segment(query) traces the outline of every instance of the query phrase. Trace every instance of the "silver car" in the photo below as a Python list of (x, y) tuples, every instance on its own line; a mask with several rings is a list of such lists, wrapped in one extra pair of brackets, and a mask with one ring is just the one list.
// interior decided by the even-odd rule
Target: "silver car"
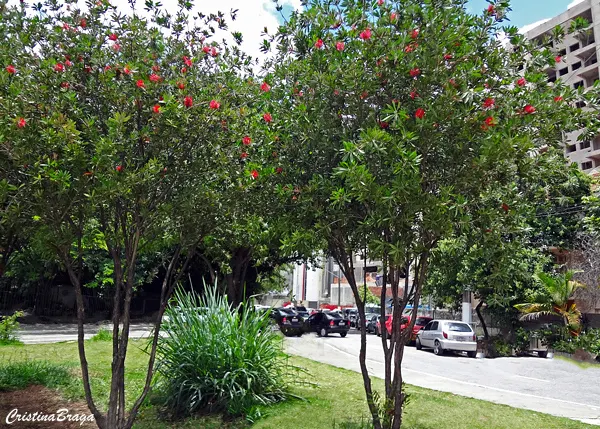
[(431, 320), (423, 329), (418, 332), (416, 340), (416, 346), (417, 350), (424, 348), (432, 348), (435, 355), (443, 355), (446, 350), (451, 351), (466, 351), (469, 357), (476, 357), (477, 345), (476, 335), (470, 325), (464, 322), (451, 320)]

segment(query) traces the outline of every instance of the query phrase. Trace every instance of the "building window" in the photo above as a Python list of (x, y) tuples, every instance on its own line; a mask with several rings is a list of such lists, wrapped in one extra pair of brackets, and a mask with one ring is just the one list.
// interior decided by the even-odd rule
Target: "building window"
[(568, 74), (568, 67), (566, 67), (564, 68), (560, 70), (559, 69), (559, 74), (560, 76), (564, 76), (564, 75)]
[(584, 108), (586, 105), (587, 104), (583, 101), (580, 101), (576, 102), (576, 107), (579, 108)]
[(584, 82), (582, 81), (578, 81), (580, 82), (576, 82), (573, 84), (573, 88), (575, 89), (579, 89), (577, 88), (582, 87), (584, 86)]
[(560, 56), (565, 56), (567, 52), (566, 53), (566, 48), (562, 49), (559, 53)]
[(584, 141), (580, 143), (580, 148), (581, 150), (585, 149), (590, 148), (591, 144), (590, 141)]
[(579, 43), (577, 43), (575, 44), (570, 46), (569, 49), (570, 52), (573, 52), (579, 49)]
[(571, 145), (567, 145), (566, 148), (566, 153), (568, 154), (576, 151), (577, 149), (575, 144)]
[(587, 161), (582, 163), (581, 164), (581, 169), (583, 170), (587, 170), (592, 168), (592, 161)]
[(571, 67), (572, 67), (572, 71), (574, 71), (580, 68), (581, 68), (581, 62), (579, 61), (580, 62), (573, 63)]

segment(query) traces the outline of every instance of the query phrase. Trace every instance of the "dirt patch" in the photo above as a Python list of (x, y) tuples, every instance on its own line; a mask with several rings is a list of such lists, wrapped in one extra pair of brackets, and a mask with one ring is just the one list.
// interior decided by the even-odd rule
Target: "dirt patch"
[[(54, 390), (41, 386), (30, 386), (26, 389), (8, 392), (0, 392), (0, 428), (27, 429), (58, 429), (93, 428), (97, 427), (94, 421), (89, 421), (90, 412), (84, 402), (70, 402), (65, 400)], [(36, 411), (38, 421), (34, 421)], [(59, 413), (61, 409), (68, 412)], [(46, 419), (39, 422), (40, 418)], [(55, 421), (51, 420), (53, 416)]]

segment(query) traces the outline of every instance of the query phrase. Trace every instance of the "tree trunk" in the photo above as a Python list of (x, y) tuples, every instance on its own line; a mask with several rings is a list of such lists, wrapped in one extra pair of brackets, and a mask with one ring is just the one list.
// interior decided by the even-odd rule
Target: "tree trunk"
[(248, 266), (251, 261), (251, 248), (238, 248), (233, 253), (230, 262), (230, 272), (226, 275), (228, 300), (230, 305), (235, 308), (245, 299), (244, 293), (245, 279)]
[(482, 328), (484, 332), (484, 337), (487, 342), (489, 339), (489, 335), (485, 321), (481, 313), (481, 308), (484, 302), (482, 299), (478, 304), (475, 309), (478, 317), (480, 321)]

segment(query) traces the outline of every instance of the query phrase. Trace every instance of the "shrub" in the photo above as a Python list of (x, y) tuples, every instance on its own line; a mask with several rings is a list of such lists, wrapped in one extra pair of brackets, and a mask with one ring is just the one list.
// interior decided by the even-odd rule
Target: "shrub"
[(5, 316), (0, 319), (0, 344), (19, 343), (15, 334), (19, 327), (19, 322), (17, 322), (17, 318), (23, 316), (23, 312), (18, 311), (9, 316)]
[(558, 341), (554, 343), (554, 348), (555, 350), (567, 353), (574, 353), (576, 350), (581, 349), (594, 354), (600, 354), (600, 329), (588, 329), (587, 331), (580, 334), (579, 336)]
[(514, 347), (517, 355), (522, 355), (527, 354), (530, 346), (530, 333), (520, 326), (515, 332), (515, 336)]
[(489, 353), (490, 357), (508, 357), (512, 356), (512, 346), (500, 337), (493, 338), (490, 346)]
[(231, 308), (225, 297), (219, 296), (216, 287), (207, 288), (204, 296), (177, 291), (174, 299), (176, 303), (165, 311), (164, 336), (159, 339), (158, 354), (159, 392), (164, 398), (164, 405), (175, 418), (200, 411), (223, 412), (232, 415), (244, 415), (253, 419), (258, 415), (257, 408), (287, 398), (284, 379), (286, 366), (281, 349), (281, 338), (270, 329), (268, 313), (257, 313), (250, 305)]
[(105, 328), (100, 328), (96, 334), (90, 338), (90, 341), (96, 342), (97, 341), (111, 341), (112, 339), (112, 332)]
[(43, 361), (30, 360), (28, 361), (14, 362), (4, 363), (0, 364), (0, 391), (13, 390), (22, 389), (30, 385), (43, 385), (52, 388), (67, 384), (72, 377), (67, 368), (62, 366)]

